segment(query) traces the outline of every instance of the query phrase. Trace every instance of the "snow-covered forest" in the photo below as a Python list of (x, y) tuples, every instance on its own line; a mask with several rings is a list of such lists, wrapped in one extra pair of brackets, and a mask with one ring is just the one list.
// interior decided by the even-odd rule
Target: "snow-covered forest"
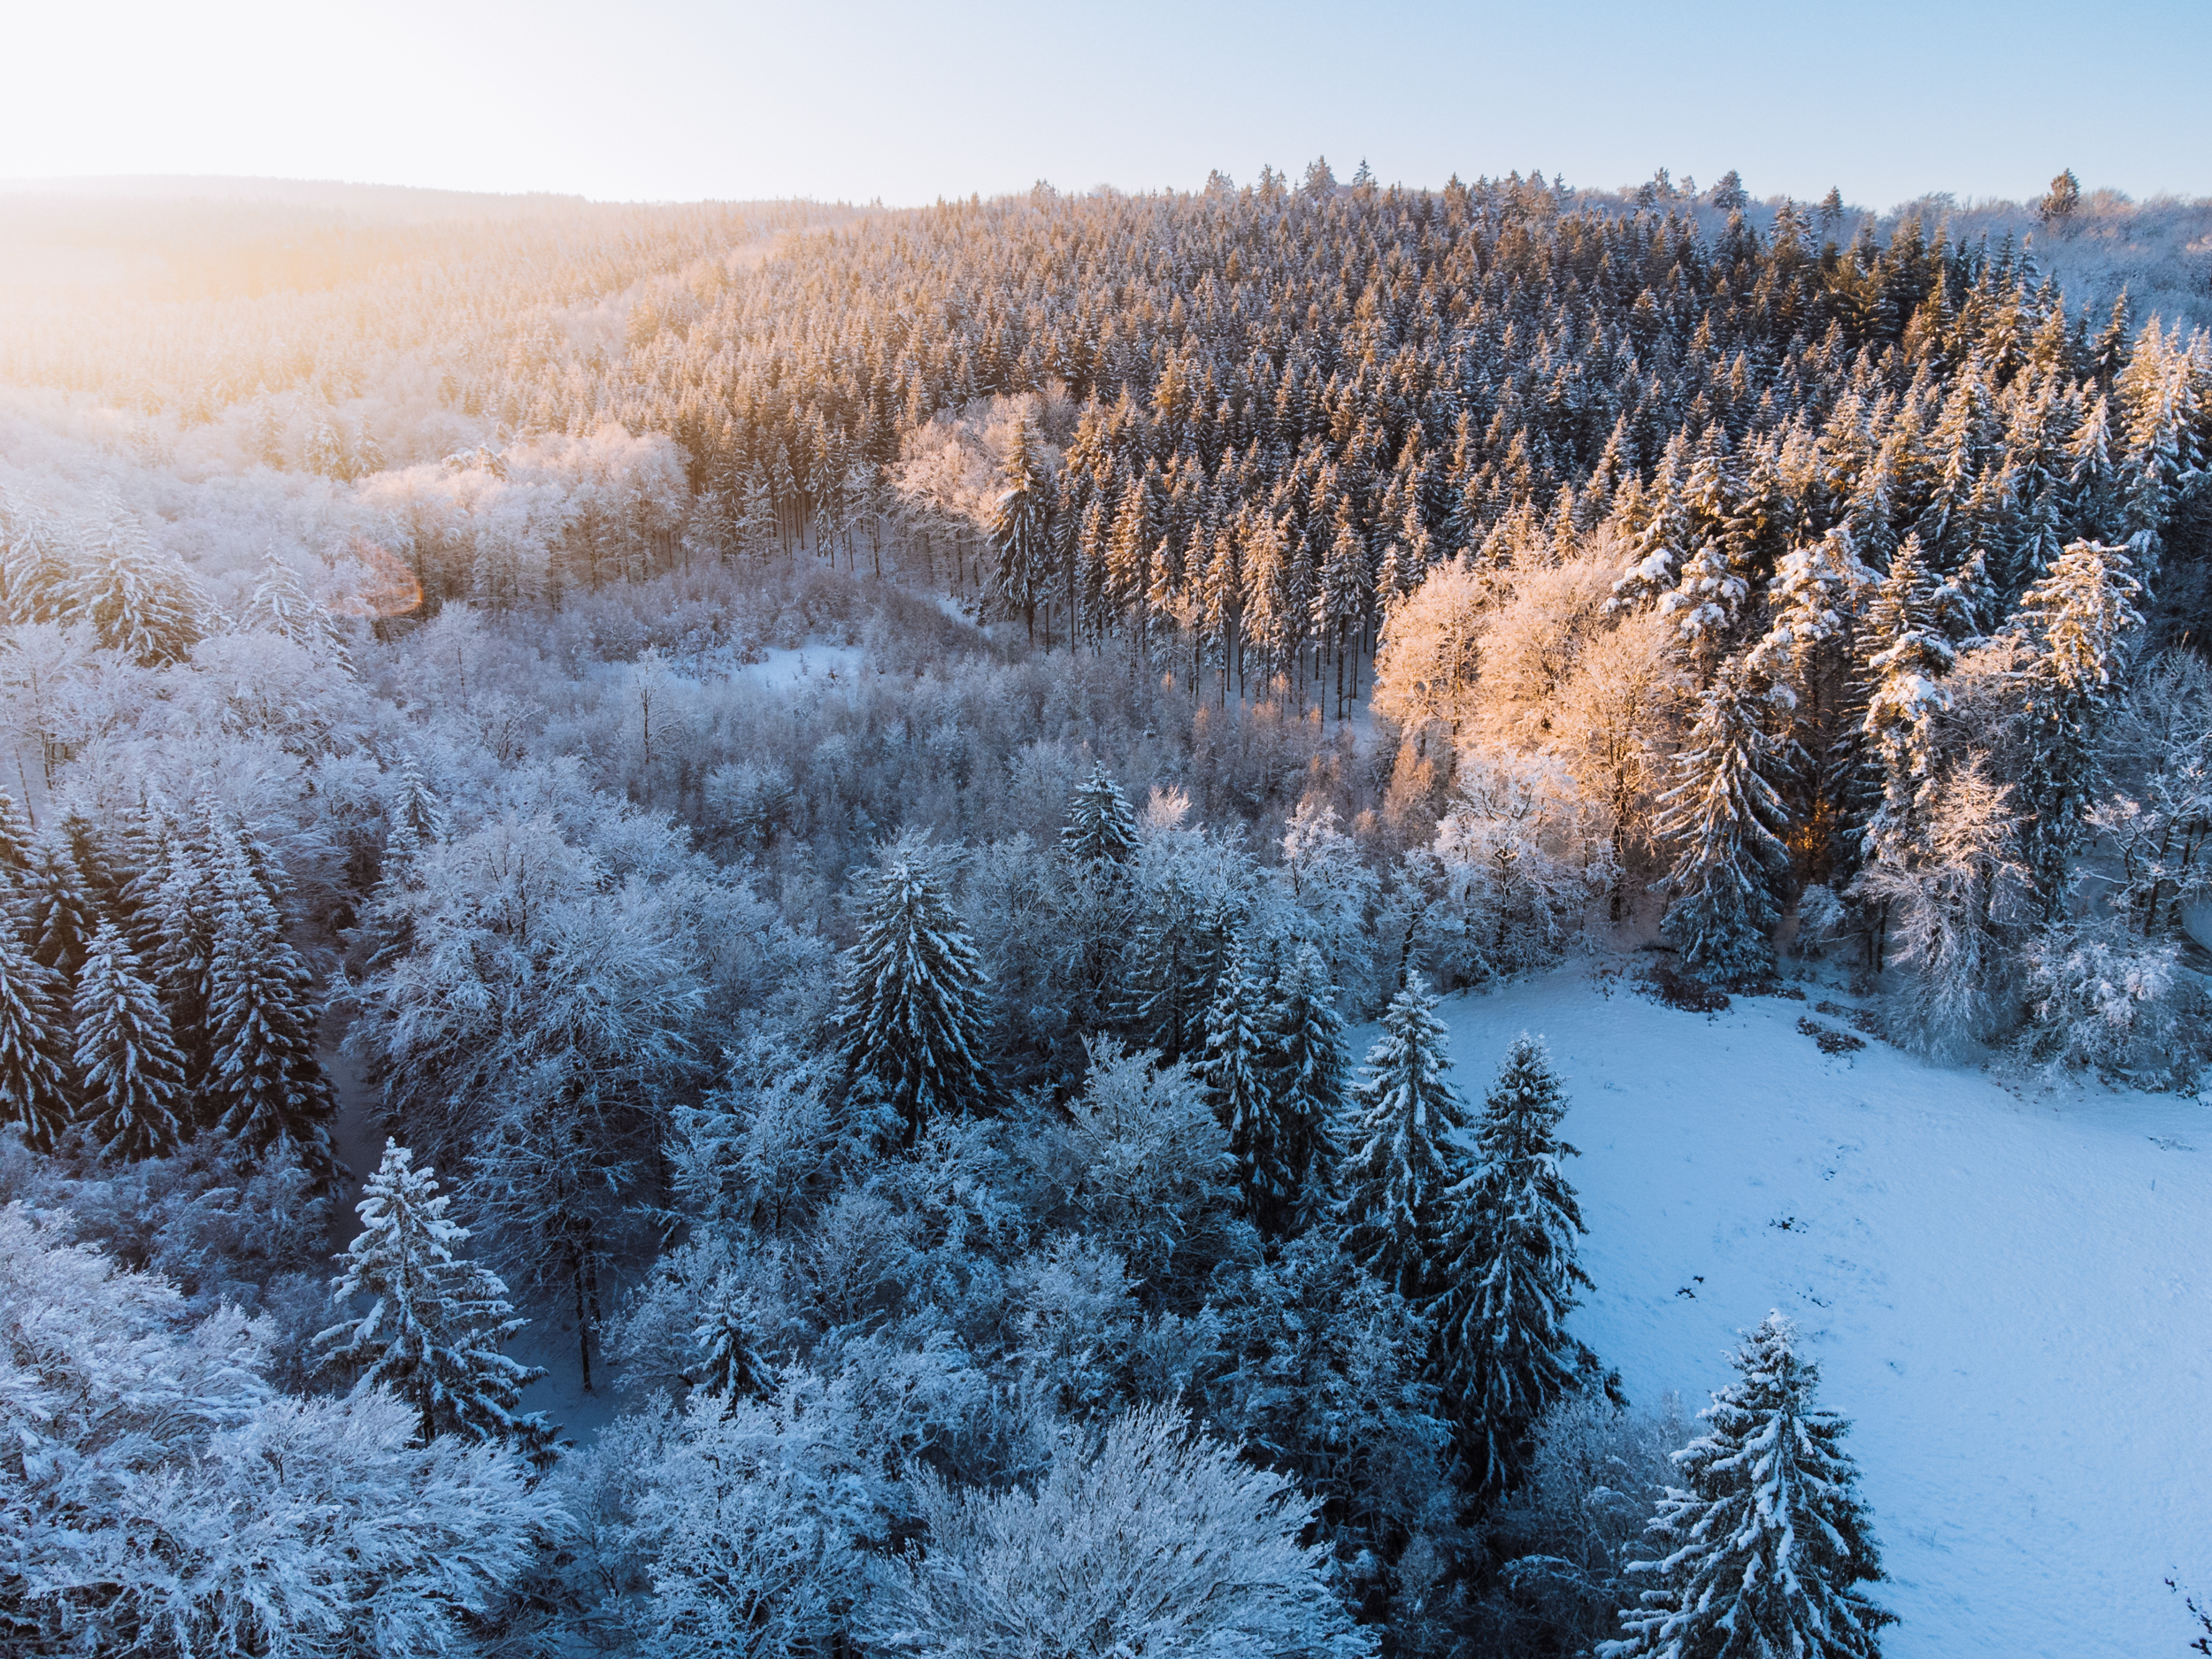
[[(1581, 192), (1538, 173), (1411, 190), (1312, 165), (1187, 194), (1031, 193), (901, 211), (770, 202), (644, 208), (334, 187), (0, 198), (0, 1627), (20, 1654), (1507, 1656), (1955, 1654), (2034, 1606), (2034, 1581), (1978, 1583), (1948, 1555), (1951, 1445), (1903, 1446), (1823, 1378), (1858, 1379), (1883, 1315), (1830, 1311), (1907, 1212), (1870, 1195), (1818, 1278), (1694, 1278), (1631, 1305), (1607, 1265), (1675, 1258), (1607, 1148), (1698, 1106), (1594, 1061), (1617, 1030), (1664, 1072), (1711, 1070), (1710, 1142), (1753, 1145), (1737, 1094), (1768, 1088), (1839, 1168), (1871, 1138), (1859, 1090), (2031, 1113), (2132, 1112), (2167, 1151), (2212, 1065), (2212, 201), (2132, 201), (2062, 175), (2032, 204), (1755, 200), (1738, 176)], [(2159, 1470), (2155, 1538), (2108, 1502), (2081, 1544), (2116, 1632), (2055, 1616), (2074, 1655), (2212, 1640), (2200, 1467), (2159, 1457), (2051, 1487), (2054, 1502)], [(2124, 1265), (2174, 1288), (2154, 1355), (2201, 1371), (2212, 1312), (2160, 1243)], [(1675, 1308), (1740, 1334), (1705, 1372), (1653, 1375)], [(2153, 1435), (2175, 1379), (2085, 1405)], [(1723, 1194), (1693, 1187), (1688, 1235), (1725, 1255)], [(1931, 1320), (1983, 1321), (1989, 1285), (1958, 1283)]]

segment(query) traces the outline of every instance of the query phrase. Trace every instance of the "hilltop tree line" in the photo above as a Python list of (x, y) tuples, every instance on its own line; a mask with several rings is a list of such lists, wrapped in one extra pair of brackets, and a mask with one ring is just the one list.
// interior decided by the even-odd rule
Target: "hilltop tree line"
[[(1748, 988), (1824, 953), (1885, 990), (1893, 1033), (1937, 1047), (1984, 1039), (2149, 1084), (2188, 1083), (2205, 1032), (2182, 936), (2204, 881), (2212, 684), (2200, 659), (2211, 357), (2202, 339), (2067, 303), (2026, 248), (1718, 189), (1583, 198), (1538, 174), (1415, 192), (1312, 169), (1180, 196), (1028, 196), (859, 216), (733, 256), (766, 223), (714, 215), (502, 277), (521, 230), (411, 296), (372, 273), (320, 299), (209, 303), (195, 359), (148, 357), (130, 433), (6, 480), (0, 685), (18, 790), (1, 825), (0, 1059), (7, 1295), (93, 1310), (82, 1331), (10, 1323), (18, 1370), (72, 1379), (83, 1409), (30, 1400), (8, 1463), (42, 1567), (0, 1594), (34, 1647), (337, 1642), (753, 1653), (1004, 1644), (1083, 1614), (1079, 1650), (1711, 1651), (1753, 1628), (1774, 1651), (1875, 1652), (1879, 1558), (1810, 1364), (1784, 1320), (1758, 1328), (1701, 1440), (1619, 1386), (1570, 1326), (1585, 1277), (1563, 1080), (1537, 1038), (1513, 1044), (1477, 1105), (1455, 1087), (1439, 995), (1550, 964), (1590, 935), (1667, 944), (1691, 975)], [(192, 1523), (199, 1504), (262, 1507), (291, 1449), (348, 1494), (320, 1532), (282, 1506), (253, 1550)], [(357, 387), (276, 335), (354, 303), (392, 308)], [(518, 1338), (621, 1412), (586, 1447), (532, 1409)], [(11, 374), (107, 394), (119, 383), (95, 345), (18, 329)], [(341, 1027), (380, 1167), (338, 1168), (326, 1046)], [(76, 1523), (157, 1486), (179, 1497), (102, 1558)], [(332, 1272), (321, 1223), (361, 1178), (363, 1231)], [(162, 464), (190, 451), (235, 475), (188, 489)], [(317, 538), (281, 552), (245, 540), (291, 522)]]

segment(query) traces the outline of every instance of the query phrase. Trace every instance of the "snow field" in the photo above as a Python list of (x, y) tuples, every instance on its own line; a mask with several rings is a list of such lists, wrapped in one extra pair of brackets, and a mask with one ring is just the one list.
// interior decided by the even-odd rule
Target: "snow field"
[(1901, 1617), (1884, 1640), (1888, 1659), (1948, 1659), (1978, 1653), (2087, 1659), (2182, 1652), (2193, 1626), (2166, 1577), (2212, 1592), (2212, 1416), (2204, 1409), (2212, 1279), (2200, 1266), (2212, 1226), (2212, 1123), (2196, 1101), (2074, 1087), (2017, 1094), (1976, 1071), (1930, 1064), (1880, 1043), (1831, 1058), (1795, 1028), (1808, 1003), (1753, 997), (1711, 1018), (1663, 1007), (1582, 967), (1443, 1003), (1459, 1087), (1478, 1103), (1517, 1033), (1543, 1033), (1572, 1099), (1561, 1133), (1584, 1155), (1565, 1164), (1589, 1229), (1582, 1258), (1596, 1286), (1571, 1322), (1641, 1406), (1674, 1388), (1694, 1413), (1728, 1377), (1724, 1355), (1772, 1307), (1792, 1315), (1823, 1371), (1822, 1403), (1846, 1415), (1890, 1578), (1876, 1594)]

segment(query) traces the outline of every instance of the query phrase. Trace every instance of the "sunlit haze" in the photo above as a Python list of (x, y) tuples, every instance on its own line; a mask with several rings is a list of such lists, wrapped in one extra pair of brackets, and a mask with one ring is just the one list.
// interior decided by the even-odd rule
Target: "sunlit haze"
[(1560, 5), (1194, 6), (1146, 1), (1116, 7), (647, 3), (316, 7), (229, 0), (210, 7), (126, 4), (16, 8), (8, 26), (9, 88), (0, 116), (0, 177), (174, 173), (259, 175), (653, 200), (800, 196), (896, 204), (1023, 188), (1041, 176), (1063, 188), (1198, 186), (1214, 166), (1245, 180), (1264, 163), (1294, 171), (1323, 153), (1347, 176), (1363, 156), (1382, 180), (1419, 183), (1538, 167), (1580, 185), (1618, 186), (1664, 165), (1704, 180), (1737, 166), (1754, 193), (1817, 197), (1832, 185), (1878, 209), (1929, 190), (2024, 197), (2060, 167), (2136, 195), (2212, 189), (2211, 7), (2175, 0), (2135, 4), (2093, 35), (2091, 11), (2053, 4), (1939, 5), (1886, 0), (1842, 11), (1737, 3), (1684, 10), (1599, 0)]

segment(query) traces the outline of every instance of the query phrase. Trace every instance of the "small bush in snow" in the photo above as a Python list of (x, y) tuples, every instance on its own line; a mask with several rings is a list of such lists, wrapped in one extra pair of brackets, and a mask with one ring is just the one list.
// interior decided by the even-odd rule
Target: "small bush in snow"
[(2212, 1010), (2200, 979), (2179, 965), (2175, 943), (2133, 939), (2114, 924), (2064, 924), (2050, 927), (2031, 941), (2027, 952), (2029, 1028), (2024, 1043), (2032, 1057), (2060, 1068), (2095, 1070), (2101, 1076), (2152, 1088), (2193, 1089), (2212, 1054)]
[(887, 1572), (867, 1613), (864, 1636), (879, 1647), (917, 1654), (961, 1654), (973, 1659), (1102, 1659), (1141, 1654), (1148, 1659), (1281, 1659), (1310, 1655), (1356, 1659), (1373, 1652), (1372, 1634), (1352, 1624), (1326, 1576), (1325, 1547), (1301, 1544), (1312, 1510), (1284, 1478), (1245, 1466), (1229, 1448), (1189, 1432), (1173, 1409), (1145, 1408), (1117, 1420), (1094, 1448), (1064, 1447), (1037, 1489), (995, 1494), (955, 1491), (926, 1476), (917, 1488), (928, 1542)]

